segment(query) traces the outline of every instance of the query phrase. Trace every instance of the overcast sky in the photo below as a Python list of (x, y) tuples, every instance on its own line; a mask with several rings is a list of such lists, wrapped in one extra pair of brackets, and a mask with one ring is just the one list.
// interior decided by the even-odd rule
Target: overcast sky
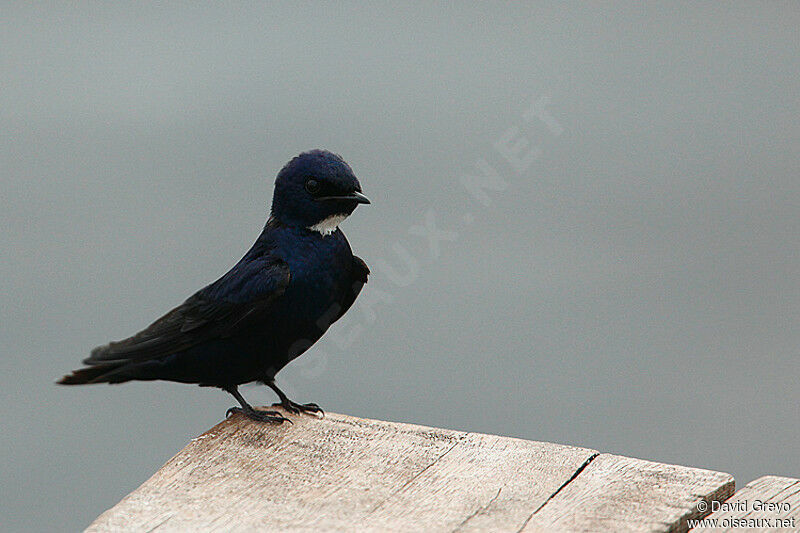
[[(64, 388), (52, 384), (98, 344), (130, 335), (220, 275), (244, 254), (264, 224), (277, 170), (298, 152), (320, 146), (340, 153), (353, 167), (373, 205), (359, 208), (342, 226), (356, 252), (374, 271), (357, 304), (313, 349), (277, 376), (293, 399), (347, 414), (571, 444), (630, 456), (731, 472), (740, 486), (764, 473), (800, 477), (798, 318), (800, 314), (800, 43), (800, 9), (796, 3), (653, 3), (439, 6), (244, 4), (146, 6), (142, 3), (29, 6), (4, 4), (0, 25), (1, 349), (0, 530), (78, 530), (137, 486), (191, 439), (221, 420), (233, 399), (220, 391), (170, 383)], [(276, 400), (267, 387), (249, 386), (243, 395), (260, 406)]]

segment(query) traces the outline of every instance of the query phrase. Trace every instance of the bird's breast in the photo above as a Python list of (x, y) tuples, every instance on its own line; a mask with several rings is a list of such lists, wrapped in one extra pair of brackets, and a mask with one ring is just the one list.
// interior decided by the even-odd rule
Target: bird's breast
[(351, 284), (350, 280), (352, 260), (352, 251), (340, 231), (330, 235), (301, 241), (286, 257), (291, 275), (290, 281), (283, 298), (284, 316), (292, 323), (292, 327), (301, 330), (307, 335), (317, 334), (317, 338), (323, 333), (338, 314), (339, 304), (342, 300), (344, 293)]

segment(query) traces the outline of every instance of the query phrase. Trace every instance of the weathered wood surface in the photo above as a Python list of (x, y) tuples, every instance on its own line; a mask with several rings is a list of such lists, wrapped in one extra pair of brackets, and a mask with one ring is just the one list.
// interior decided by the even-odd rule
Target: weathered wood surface
[(701, 501), (724, 500), (734, 492), (734, 480), (729, 474), (652, 462), (609, 454), (600, 454), (579, 475), (544, 506), (523, 531), (688, 531), (688, 519), (701, 517), (708, 513), (699, 512), (696, 505)]
[(363, 419), (330, 413), (324, 419), (291, 415), (295, 423), (276, 426), (253, 423), (236, 414), (195, 439), (146, 482), (89, 526), (88, 531), (251, 531), (256, 530), (353, 531), (650, 531), (685, 530), (685, 518), (693, 514), (700, 499), (726, 499), (733, 491), (733, 479), (727, 474), (620, 457), (569, 446)]
[(734, 531), (800, 531), (800, 479), (774, 476), (765, 476), (750, 482), (738, 491), (717, 510), (707, 517), (705, 525), (692, 529), (692, 533)]

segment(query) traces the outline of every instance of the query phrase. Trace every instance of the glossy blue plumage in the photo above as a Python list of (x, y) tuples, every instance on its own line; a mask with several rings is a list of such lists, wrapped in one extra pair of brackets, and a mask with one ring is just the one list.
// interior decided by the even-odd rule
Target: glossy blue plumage
[(353, 255), (349, 244), (341, 230), (330, 225), (350, 214), (359, 203), (368, 203), (352, 170), (338, 155), (317, 149), (300, 155), (288, 163), (277, 176), (270, 218), (255, 243), (239, 262), (218, 280), (195, 293), (182, 304), (133, 337), (96, 348), (84, 362), (88, 366), (62, 378), (60, 383), (72, 384), (161, 379), (223, 388), (236, 396), (249, 416), (254, 414), (235, 389), (238, 384), (262, 380), (274, 388), (287, 408), (299, 407), (287, 399), (273, 384), (274, 375), (291, 360), (305, 351), (351, 306), (370, 273), (363, 261)]

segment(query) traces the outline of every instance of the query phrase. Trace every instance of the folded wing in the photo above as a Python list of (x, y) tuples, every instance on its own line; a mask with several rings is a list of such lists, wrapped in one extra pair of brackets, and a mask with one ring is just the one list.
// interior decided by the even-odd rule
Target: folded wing
[(95, 348), (83, 363), (90, 366), (126, 363), (156, 358), (185, 350), (210, 339), (234, 335), (268, 312), (273, 302), (283, 294), (289, 283), (290, 275), (288, 265), (280, 259), (269, 257), (243, 260), (217, 281), (199, 291), (144, 330), (129, 338)]

